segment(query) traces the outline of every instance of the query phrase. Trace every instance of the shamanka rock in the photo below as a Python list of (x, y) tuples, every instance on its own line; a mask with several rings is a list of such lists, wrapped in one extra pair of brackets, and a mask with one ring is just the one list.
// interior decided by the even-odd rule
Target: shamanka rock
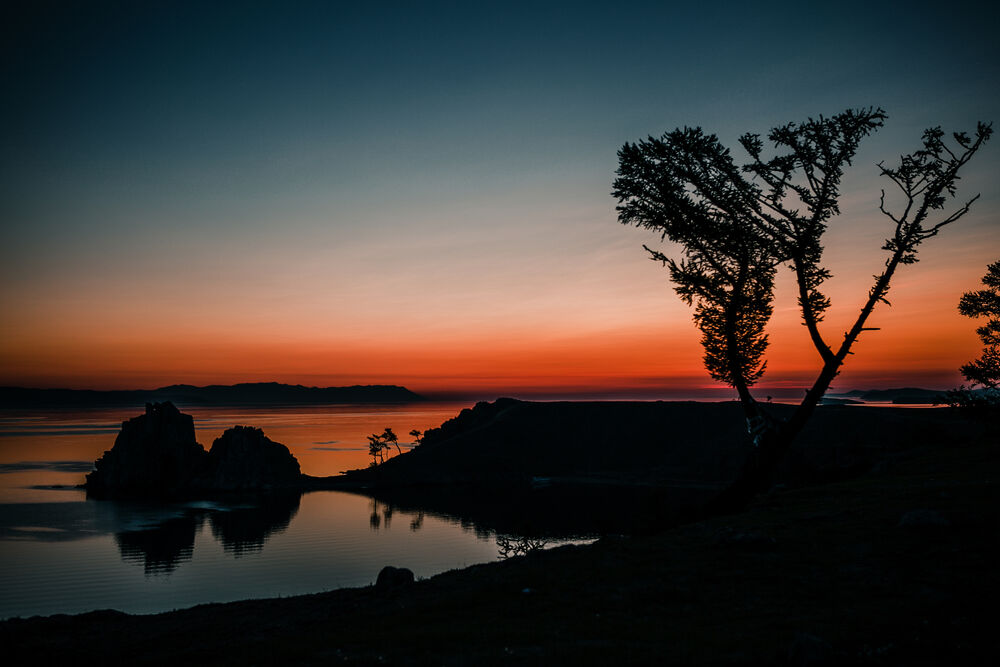
[(297, 489), (302, 479), (298, 462), (285, 445), (269, 440), (258, 427), (237, 426), (227, 430), (208, 452), (196, 441), (192, 416), (181, 413), (171, 402), (147, 404), (145, 414), (125, 421), (113, 447), (95, 462), (95, 470), (86, 476), (86, 488), (89, 496), (111, 498), (169, 498), (216, 492)]
[(178, 495), (191, 486), (204, 471), (208, 456), (202, 446), (196, 441), (192, 416), (181, 413), (172, 403), (146, 403), (145, 414), (123, 422), (113, 447), (95, 462), (95, 470), (86, 476), (86, 486), (89, 494), (100, 497), (161, 497)]
[(208, 455), (210, 475), (208, 483), (212, 489), (230, 491), (288, 488), (299, 484), (301, 476), (299, 463), (286, 446), (275, 442), (266, 437), (261, 429), (248, 426), (236, 426), (227, 430), (222, 436), (215, 440)]

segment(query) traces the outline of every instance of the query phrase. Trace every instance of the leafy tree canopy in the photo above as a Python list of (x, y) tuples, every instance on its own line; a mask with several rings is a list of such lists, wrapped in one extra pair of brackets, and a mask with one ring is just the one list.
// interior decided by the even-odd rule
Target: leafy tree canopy
[(964, 377), (974, 385), (978, 385), (990, 389), (997, 389), (1000, 385), (1000, 260), (988, 266), (988, 271), (981, 281), (987, 289), (965, 292), (959, 303), (960, 314), (974, 318), (985, 317), (989, 318), (985, 324), (976, 329), (984, 347), (979, 358), (962, 366), (960, 370)]

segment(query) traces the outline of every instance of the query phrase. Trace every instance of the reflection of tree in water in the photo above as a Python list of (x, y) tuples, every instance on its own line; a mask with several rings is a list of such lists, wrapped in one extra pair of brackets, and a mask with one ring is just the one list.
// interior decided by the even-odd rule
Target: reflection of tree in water
[(550, 542), (596, 538), (601, 535), (646, 534), (660, 530), (688, 516), (718, 491), (712, 486), (650, 486), (609, 483), (605, 484), (569, 484), (535, 488), (516, 487), (502, 492), (484, 487), (402, 487), (379, 490), (374, 503), (369, 492), (362, 492), (368, 499), (373, 531), (379, 529), (383, 523), (382, 506), (390, 506), (396, 517), (404, 516), (414, 531), (423, 529), (425, 519), (457, 524), (484, 540), (492, 541), (495, 535), (543, 537)]
[[(388, 530), (391, 526), (393, 515), (395, 510), (392, 505), (380, 502), (376, 498), (371, 498), (370, 508), (370, 528), (375, 531), (379, 530), (383, 525)], [(415, 529), (411, 522), (411, 528)]]
[(254, 506), (213, 512), (209, 516), (213, 536), (222, 543), (225, 551), (236, 557), (260, 551), (268, 538), (285, 530), (299, 509), (300, 494), (268, 497)]
[[(377, 498), (369, 495), (369, 525), (372, 531), (378, 531), (384, 528), (389, 529), (394, 514), (401, 514), (404, 518), (409, 518), (409, 529), (415, 532), (422, 529), (426, 515), (459, 525), (463, 530), (474, 533), (481, 540), (495, 539), (498, 551), (498, 558), (502, 560), (518, 556), (526, 555), (534, 551), (543, 549), (554, 541), (561, 541), (565, 539), (585, 539), (592, 536), (587, 534), (554, 535), (546, 531), (539, 531), (528, 529), (521, 532), (522, 526), (506, 524), (503, 528), (498, 526), (482, 525), (470, 516), (458, 516), (444, 512), (438, 512), (433, 509), (424, 509), (414, 503), (407, 503), (404, 495), (402, 503), (386, 501), (384, 497)], [(495, 502), (489, 506), (495, 513), (491, 516), (505, 515)], [(516, 519), (523, 520), (525, 514), (520, 514)], [(524, 505), (518, 505), (517, 509), (524, 509)]]
[(496, 539), (498, 550), (498, 558), (502, 560), (517, 556), (522, 556), (534, 551), (542, 549), (548, 544), (548, 540), (538, 539), (497, 534)]
[(392, 520), (396, 511), (402, 511), (404, 518), (408, 515), (412, 515), (409, 525), (411, 531), (415, 532), (421, 529), (423, 526), (425, 515), (424, 511), (420, 510), (414, 512), (410, 512), (403, 510), (392, 504), (377, 499), (373, 497), (369, 497), (370, 502), (369, 505), (370, 512), (369, 523), (371, 530), (377, 531), (384, 527), (386, 530), (390, 529)]
[(134, 564), (142, 564), (146, 575), (167, 575), (173, 572), (179, 564), (191, 560), (195, 537), (200, 528), (203, 520), (199, 513), (176, 518), (171, 518), (152, 528), (143, 530), (127, 531), (116, 533), (115, 539), (123, 561)]

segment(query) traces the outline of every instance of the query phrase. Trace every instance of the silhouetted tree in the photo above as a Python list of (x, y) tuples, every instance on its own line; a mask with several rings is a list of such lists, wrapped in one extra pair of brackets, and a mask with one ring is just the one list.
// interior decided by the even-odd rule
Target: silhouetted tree
[(983, 343), (984, 348), (979, 358), (961, 367), (960, 371), (970, 383), (990, 389), (996, 389), (1000, 384), (1000, 260), (988, 266), (988, 271), (981, 281), (988, 289), (966, 292), (960, 300), (959, 309), (961, 314), (973, 318), (988, 317), (987, 323), (976, 330)]
[(509, 558), (526, 555), (534, 551), (542, 550), (548, 544), (547, 540), (524, 537), (509, 536), (497, 534), (496, 539), (498, 551), (498, 559), (505, 560)]
[[(903, 202), (896, 213), (887, 206), (883, 189), (880, 210), (892, 223), (891, 234), (882, 247), (888, 253), (883, 271), (875, 279), (853, 325), (837, 345), (828, 344), (818, 328), (831, 301), (820, 289), (831, 273), (822, 264), (822, 234), (839, 212), (840, 182), (862, 139), (882, 126), (887, 114), (872, 107), (773, 128), (768, 136), (776, 155), (764, 157), (764, 141), (756, 134), (744, 134), (739, 140), (751, 160), (739, 167), (717, 137), (696, 128), (685, 128), (622, 146), (614, 189), (620, 223), (651, 229), (682, 247), (679, 260), (647, 247), (653, 258), (668, 267), (678, 295), (694, 309), (694, 321), (702, 333), (705, 365), (711, 376), (736, 388), (756, 450), (733, 484), (718, 500), (716, 510), (739, 508), (768, 483), (772, 471), (823, 396), (861, 333), (874, 307), (885, 300), (898, 265), (915, 263), (917, 246), (966, 213), (974, 198), (949, 214), (941, 212), (954, 193), (959, 170), (991, 135), (991, 125), (980, 123), (973, 138), (962, 132), (951, 135), (955, 146), (949, 146), (940, 127), (926, 130), (919, 150), (901, 157), (898, 167), (879, 166), (880, 172), (899, 188)], [(789, 266), (795, 277), (803, 322), (821, 361), (820, 373), (789, 420), (778, 422), (753, 398), (750, 389), (767, 369), (764, 354), (769, 344), (764, 329), (772, 313), (775, 273), (779, 266)]]
[(384, 444), (380, 434), (374, 434), (367, 436), (369, 443), (369, 454), (372, 458), (371, 466), (375, 466), (384, 461)]
[(419, 446), (422, 442), (423, 438), (423, 432), (417, 429), (414, 429), (409, 432), (409, 436), (413, 437), (413, 447)]
[(398, 443), (398, 438), (391, 428), (386, 427), (382, 434), (374, 434), (367, 436), (369, 443), (369, 453), (373, 460), (371, 465), (375, 466), (386, 461), (386, 456), (385, 452), (393, 446), (397, 448), (397, 452), (401, 454), (401, 450)]
[[(960, 407), (979, 408), (992, 408), (1000, 406), (1000, 366), (1000, 260), (988, 266), (987, 273), (981, 281), (987, 289), (966, 292), (962, 297), (958, 307), (961, 314), (974, 318), (985, 317), (989, 318), (985, 324), (976, 330), (984, 346), (979, 358), (962, 366), (960, 371), (967, 381), (971, 383), (971, 388), (962, 387), (948, 394), (950, 404)], [(976, 391), (978, 385), (981, 389)]]
[(382, 435), (383, 443), (384, 441), (387, 450), (389, 446), (395, 446), (398, 454), (402, 453), (398, 443), (398, 437), (391, 429), (391, 428), (386, 427)]

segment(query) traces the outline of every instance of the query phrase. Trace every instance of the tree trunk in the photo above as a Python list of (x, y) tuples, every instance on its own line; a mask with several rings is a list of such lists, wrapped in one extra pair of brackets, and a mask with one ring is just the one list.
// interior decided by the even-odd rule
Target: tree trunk
[(757, 494), (769, 488), (778, 465), (784, 457), (829, 387), (860, 334), (866, 330), (865, 325), (875, 306), (888, 292), (891, 279), (902, 258), (904, 250), (901, 245), (886, 264), (886, 270), (879, 276), (851, 329), (847, 332), (839, 349), (832, 357), (823, 356), (826, 360), (819, 375), (801, 403), (787, 421), (778, 422), (771, 418), (751, 396), (745, 384), (736, 384), (747, 419), (748, 431), (753, 438), (755, 448), (741, 468), (735, 480), (718, 496), (705, 507), (708, 514), (723, 514), (736, 512), (746, 507)]
[(745, 508), (756, 495), (770, 488), (777, 468), (786, 455), (798, 434), (806, 423), (833, 380), (841, 363), (839, 359), (834, 359), (823, 367), (822, 371), (802, 402), (787, 421), (777, 421), (751, 398), (751, 403), (743, 402), (747, 420), (747, 429), (753, 440), (754, 447), (731, 484), (706, 506), (706, 512), (711, 515), (735, 513)]
[(737, 512), (745, 508), (757, 494), (770, 487), (776, 468), (787, 452), (795, 436), (783, 428), (783, 424), (776, 423), (768, 417), (763, 417), (768, 423), (760, 424), (757, 432), (753, 434), (755, 446), (744, 462), (733, 482), (728, 486), (706, 506), (705, 510), (709, 515), (728, 514)]

